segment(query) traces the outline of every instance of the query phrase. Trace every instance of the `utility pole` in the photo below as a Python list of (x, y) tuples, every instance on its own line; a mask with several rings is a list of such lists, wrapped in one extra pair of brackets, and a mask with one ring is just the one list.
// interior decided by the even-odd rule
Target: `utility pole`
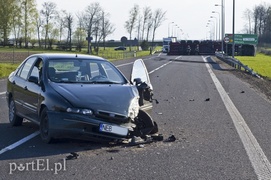
[(232, 58), (234, 58), (235, 50), (235, 0), (233, 0), (233, 20), (232, 29), (233, 27), (232, 32), (233, 30), (232, 35), (233, 36), (232, 39), (233, 39), (232, 46)]

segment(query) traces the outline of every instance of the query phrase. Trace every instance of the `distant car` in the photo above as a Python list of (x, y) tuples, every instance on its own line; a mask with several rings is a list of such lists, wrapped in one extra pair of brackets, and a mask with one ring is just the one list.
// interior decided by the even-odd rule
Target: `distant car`
[(120, 50), (126, 50), (126, 47), (122, 46), (118, 46), (120, 47), (117, 47), (113, 50), (117, 50), (115, 51)]
[(135, 61), (131, 75), (131, 81), (128, 81), (124, 75), (111, 63), (103, 58), (86, 55), (58, 54), (38, 54), (30, 56), (25, 60), (21, 64), (16, 70), (9, 75), (7, 83), (7, 90), (6, 94), (9, 110), (9, 120), (12, 126), (21, 126), (24, 118), (38, 124), (40, 128), (40, 134), (43, 141), (49, 144), (53, 138), (71, 138), (88, 139), (98, 141), (109, 141), (130, 138), (134, 136), (139, 136), (141, 137), (158, 132), (158, 127), (149, 114), (152, 108), (152, 88), (146, 68), (143, 61), (139, 59)]

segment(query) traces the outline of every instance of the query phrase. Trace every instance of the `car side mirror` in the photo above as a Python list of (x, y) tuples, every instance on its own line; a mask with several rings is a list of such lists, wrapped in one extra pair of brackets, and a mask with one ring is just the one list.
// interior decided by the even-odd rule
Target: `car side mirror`
[(29, 82), (32, 82), (36, 84), (39, 84), (39, 80), (38, 77), (34, 76), (30, 76), (28, 79)]
[(133, 82), (136, 84), (134, 85), (138, 85), (142, 83), (142, 82), (141, 78), (135, 78)]

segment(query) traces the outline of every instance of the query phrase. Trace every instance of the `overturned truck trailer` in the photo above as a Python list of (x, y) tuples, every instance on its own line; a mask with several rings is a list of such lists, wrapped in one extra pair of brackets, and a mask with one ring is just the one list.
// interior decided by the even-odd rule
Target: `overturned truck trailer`
[[(169, 50), (167, 54), (170, 55), (214, 55), (216, 51), (221, 51), (221, 45), (222, 41), (210, 41), (208, 40), (202, 41), (183, 40), (179, 42), (172, 42), (171, 41)], [(237, 55), (248, 56), (252, 56), (254, 55), (256, 51), (256, 47), (253, 45), (245, 44), (239, 45), (241, 44), (236, 44), (235, 47), (235, 54)], [(224, 45), (224, 50), (226, 54), (230, 54), (232, 49), (230, 44), (225, 44), (224, 42), (223, 47)]]

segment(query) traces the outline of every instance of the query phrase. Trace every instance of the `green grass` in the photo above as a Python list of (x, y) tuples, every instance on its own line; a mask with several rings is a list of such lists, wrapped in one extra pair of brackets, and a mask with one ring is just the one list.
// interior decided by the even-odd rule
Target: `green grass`
[(245, 65), (246, 65), (251, 68), (255, 72), (261, 76), (271, 78), (271, 56), (265, 55), (261, 53), (257, 53), (257, 55), (255, 56), (236, 56), (235, 58), (239, 60)]
[(8, 77), (9, 74), (16, 69), (19, 64), (4, 63), (1, 63), (0, 66), (0, 78)]
[[(14, 62), (20, 62), (26, 58), (30, 53), (28, 52), (37, 53), (45, 53), (43, 52), (55, 53), (59, 52), (60, 53), (78, 53), (80, 52), (71, 51), (73, 52), (65, 51), (51, 50), (31, 49), (17, 49), (11, 47), (11, 48), (8, 47), (4, 48), (0, 47), (0, 53), (2, 53), (2, 56), (7, 55), (6, 59), (3, 57), (1, 57), (5, 59), (0, 59), (0, 79), (8, 77), (9, 74), (16, 69), (19, 64), (20, 63), (12, 63), (13, 61), (13, 52), (15, 52), (15, 54), (21, 54), (25, 53), (25, 55), (16, 57), (15, 58)], [(113, 47), (106, 47), (104, 51), (104, 48), (100, 47), (98, 56), (100, 56), (111, 61), (130, 58), (134, 57), (134, 51), (137, 51), (136, 47), (132, 47), (132, 51), (130, 52), (128, 46), (126, 51), (115, 51)], [(138, 58), (149, 55), (150, 51), (139, 51), (135, 54)], [(83, 49), (80, 53), (81, 54), (86, 54), (86, 50)], [(161, 49), (161, 47), (156, 47), (157, 50)]]

